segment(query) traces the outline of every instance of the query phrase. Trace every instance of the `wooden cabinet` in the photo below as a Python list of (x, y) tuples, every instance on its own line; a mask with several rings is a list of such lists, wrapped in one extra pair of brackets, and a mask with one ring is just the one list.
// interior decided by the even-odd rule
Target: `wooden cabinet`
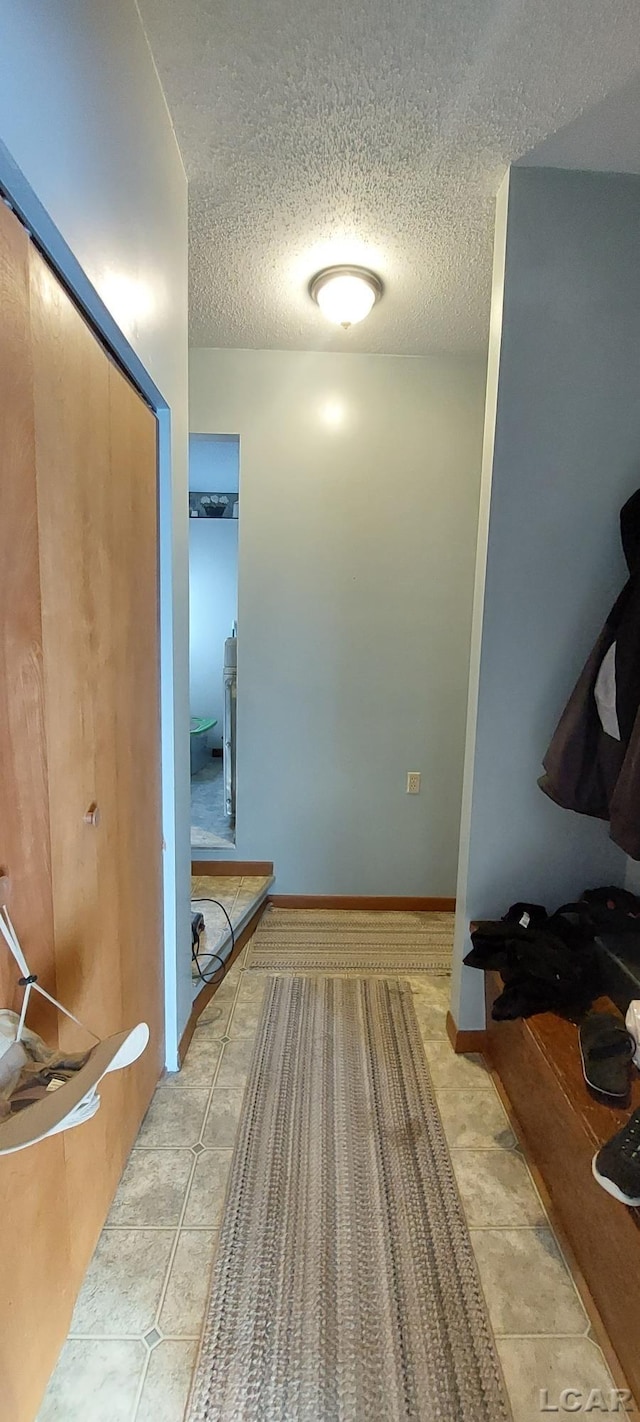
[[(101, 1037), (145, 1019), (152, 1030), (149, 1047), (139, 1062), (101, 1084), (102, 1108), (90, 1123), (0, 1161), (2, 1292), (0, 1304), (0, 1378), (10, 1422), (31, 1422), (69, 1324), (75, 1297), (163, 1062), (157, 496), (157, 434), (155, 417), (109, 355), (12, 213), (0, 204), (0, 808), (0, 866), (11, 876), (11, 914), (31, 963), (47, 986)], [(38, 1005), (33, 1023), (49, 1039), (74, 1049), (84, 1042), (77, 1027)], [(0, 1006), (15, 1006), (15, 969), (0, 949)]]

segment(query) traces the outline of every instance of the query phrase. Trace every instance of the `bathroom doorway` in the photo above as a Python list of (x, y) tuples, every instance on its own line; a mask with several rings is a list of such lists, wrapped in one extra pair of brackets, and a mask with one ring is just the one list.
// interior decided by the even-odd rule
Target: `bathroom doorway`
[(189, 514), (191, 785), (191, 851), (223, 850), (235, 847), (236, 785), (236, 696), (239, 478), (239, 437), (235, 435), (193, 435), (189, 439)]

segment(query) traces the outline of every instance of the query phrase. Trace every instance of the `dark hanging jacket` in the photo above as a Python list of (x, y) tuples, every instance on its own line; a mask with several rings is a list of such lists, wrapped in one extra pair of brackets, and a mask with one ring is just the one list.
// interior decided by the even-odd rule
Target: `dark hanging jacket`
[(543, 790), (556, 804), (583, 814), (609, 821), (611, 838), (633, 859), (640, 859), (640, 489), (624, 505), (620, 518), (622, 544), (630, 576), (615, 604), (567, 704), (543, 762), (546, 773), (538, 782)]

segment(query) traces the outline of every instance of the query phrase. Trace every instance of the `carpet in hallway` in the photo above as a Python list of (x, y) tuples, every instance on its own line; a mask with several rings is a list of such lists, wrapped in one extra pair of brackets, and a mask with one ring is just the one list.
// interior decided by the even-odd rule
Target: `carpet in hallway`
[(433, 1093), (409, 986), (380, 978), (276, 977), (268, 981), (235, 1147), (204, 1333), (188, 1413), (189, 1422), (426, 1422), (499, 1422), (510, 1415), (472, 1250)]
[(271, 906), (264, 915), (250, 944), (247, 962), (247, 969), (288, 972), (381, 973), (389, 975), (427, 971), (434, 973), (450, 973), (453, 942), (454, 914), (447, 912), (429, 912), (298, 909), (279, 908)]

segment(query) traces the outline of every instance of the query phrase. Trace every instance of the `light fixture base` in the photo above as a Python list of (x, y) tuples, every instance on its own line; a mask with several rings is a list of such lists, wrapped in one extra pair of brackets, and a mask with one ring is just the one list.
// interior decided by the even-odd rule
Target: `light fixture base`
[[(356, 322), (364, 318), (383, 295), (384, 287), (381, 279), (376, 273), (369, 269), (357, 265), (345, 264), (339, 264), (323, 269), (314, 275), (309, 284), (309, 294), (326, 316), (347, 331)], [(322, 300), (321, 293), (332, 282), (342, 278), (354, 278), (365, 285), (373, 297), (367, 310), (361, 315), (355, 316), (355, 322), (349, 319), (342, 320), (329, 314)]]

